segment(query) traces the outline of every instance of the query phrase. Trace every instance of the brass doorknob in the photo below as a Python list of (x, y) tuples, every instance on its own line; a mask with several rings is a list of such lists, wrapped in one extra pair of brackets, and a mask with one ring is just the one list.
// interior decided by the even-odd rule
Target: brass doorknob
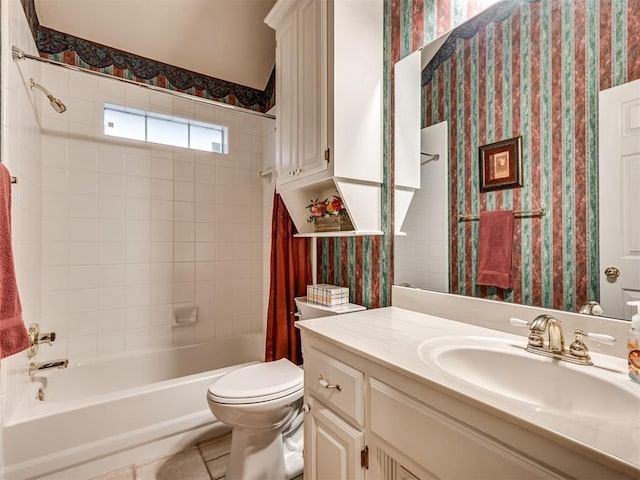
[(618, 278), (620, 275), (620, 271), (618, 268), (614, 267), (607, 267), (604, 272), (605, 276), (610, 280), (614, 280)]

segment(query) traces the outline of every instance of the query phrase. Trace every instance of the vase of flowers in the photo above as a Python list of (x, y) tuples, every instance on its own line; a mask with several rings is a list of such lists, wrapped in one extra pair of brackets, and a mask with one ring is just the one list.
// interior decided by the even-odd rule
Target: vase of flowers
[(327, 199), (321, 200), (316, 199), (311, 201), (307, 208), (311, 212), (306, 222), (313, 223), (315, 232), (332, 232), (353, 230), (354, 228), (340, 197), (334, 195), (332, 200)]

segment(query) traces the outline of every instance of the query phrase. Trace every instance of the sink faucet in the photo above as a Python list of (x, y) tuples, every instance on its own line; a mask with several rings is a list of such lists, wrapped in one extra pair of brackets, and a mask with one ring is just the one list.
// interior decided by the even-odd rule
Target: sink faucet
[(565, 350), (564, 334), (561, 322), (550, 314), (540, 314), (531, 323), (515, 318), (510, 318), (510, 324), (516, 326), (528, 326), (530, 330), (526, 350), (530, 352), (571, 362), (584, 365), (593, 365), (590, 357), (588, 348), (584, 342), (585, 338), (609, 345), (615, 344), (615, 338), (609, 335), (603, 334), (590, 333), (577, 329), (570, 332), (576, 336), (569, 348)]
[(36, 372), (54, 368), (64, 369), (62, 368), (67, 368), (69, 360), (67, 359), (60, 359), (56, 360), (42, 362), (31, 362), (29, 365), (29, 375), (34, 375), (32, 374)]
[[(564, 352), (564, 334), (560, 321), (548, 314), (543, 314), (536, 317), (530, 325), (529, 346), (540, 348), (545, 348), (554, 353), (560, 353)], [(548, 341), (545, 347), (544, 338), (544, 333), (548, 333)]]

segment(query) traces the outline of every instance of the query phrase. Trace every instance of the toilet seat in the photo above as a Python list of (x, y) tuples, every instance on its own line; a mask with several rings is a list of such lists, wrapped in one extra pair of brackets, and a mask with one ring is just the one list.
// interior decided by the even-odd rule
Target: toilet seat
[(235, 370), (221, 377), (210, 385), (208, 391), (208, 400), (223, 404), (252, 404), (270, 401), (291, 395), (303, 390), (303, 370), (286, 359), (281, 359), (273, 362), (255, 364)]

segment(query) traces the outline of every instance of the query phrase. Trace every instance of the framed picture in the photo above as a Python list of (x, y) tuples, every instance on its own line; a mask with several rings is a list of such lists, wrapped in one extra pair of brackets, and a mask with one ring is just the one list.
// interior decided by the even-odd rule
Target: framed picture
[(522, 136), (486, 145), (479, 147), (480, 191), (483, 192), (500, 189), (504, 189), (518, 187), (522, 187), (522, 165), (521, 148)]

